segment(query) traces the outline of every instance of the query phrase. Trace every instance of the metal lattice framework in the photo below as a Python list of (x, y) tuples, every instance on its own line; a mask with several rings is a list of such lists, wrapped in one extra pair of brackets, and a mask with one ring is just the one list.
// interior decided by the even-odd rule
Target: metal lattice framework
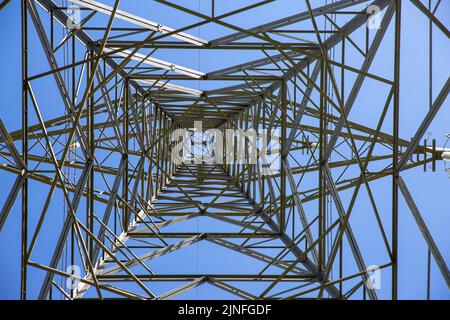
[[(377, 290), (369, 285), (368, 258), (376, 250), (376, 264), (390, 275), (388, 298), (398, 298), (398, 219), (399, 197), (406, 201), (445, 283), (450, 286), (450, 272), (402, 176), (403, 171), (442, 161), (445, 149), (423, 143), (423, 136), (449, 94), (450, 78), (444, 84), (412, 138), (399, 137), (399, 95), (402, 1), (372, 0), (301, 1), (302, 13), (293, 8), (293, 15), (248, 29), (232, 22), (234, 16), (252, 15), (255, 10), (276, 7), (276, 1), (260, 1), (217, 15), (218, 1), (212, 0), (210, 15), (166, 0), (148, 1), (146, 16), (156, 7), (196, 22), (177, 29), (140, 17), (122, 1), (84, 0), (68, 1), (82, 8), (82, 19), (77, 29), (64, 0), (22, 0), (23, 51), (23, 117), (21, 130), (9, 131), (7, 122), (0, 119), (2, 174), (16, 177), (0, 213), (0, 229), (4, 226), (14, 202), (21, 202), (22, 226), (21, 297), (45, 299), (114, 298), (169, 299), (202, 285), (210, 285), (243, 299), (378, 298)], [(205, 128), (254, 130), (275, 128), (280, 131), (281, 169), (276, 175), (262, 175), (262, 163), (250, 164), (248, 157), (241, 163), (173, 163), (171, 135), (179, 128), (192, 128), (199, 119)], [(230, 55), (229, 66), (210, 72), (199, 71), (162, 59), (171, 52), (187, 55), (225, 53)], [(437, 17), (441, 0), (430, 7), (419, 0), (409, 0), (430, 22), (435, 31), (450, 37), (449, 29)], [(213, 25), (227, 31), (224, 36), (209, 41), (193, 35), (199, 26), (206, 30)], [(351, 111), (360, 103), (370, 103), (370, 119), (351, 121)], [(367, 28), (368, 6), (379, 9), (379, 26), (374, 31)], [(389, 192), (387, 208), (373, 188), (378, 180)], [(364, 231), (381, 244), (373, 248), (358, 241)], [(200, 243), (205, 267), (193, 267)], [(360, 100), (368, 82), (373, 100)], [(38, 279), (40, 290), (28, 291), (30, 279)], [(355, 213), (371, 222), (364, 225), (351, 220)], [(252, 53), (253, 61), (239, 57), (243, 51)], [(80, 266), (78, 271), (66, 269), (70, 265)], [(67, 279), (74, 285), (70, 288), (64, 285)]]

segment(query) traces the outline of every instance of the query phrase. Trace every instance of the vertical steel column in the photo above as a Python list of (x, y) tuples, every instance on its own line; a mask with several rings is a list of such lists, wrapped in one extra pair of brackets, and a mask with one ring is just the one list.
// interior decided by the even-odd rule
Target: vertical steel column
[(281, 88), (281, 97), (282, 101), (281, 110), (281, 153), (280, 184), (280, 233), (284, 233), (285, 229), (286, 203), (286, 177), (285, 164), (287, 160), (286, 135), (286, 129), (287, 107), (287, 94), (286, 81), (282, 79)]
[[(72, 65), (71, 72), (71, 95), (72, 109), (75, 110), (76, 108), (75, 95), (76, 97), (76, 75), (75, 77), (76, 69), (75, 63), (76, 61), (76, 44), (75, 37), (76, 36), (72, 35), (71, 44), (72, 54), (71, 61)], [(74, 222), (72, 222), (70, 236), (70, 265), (75, 265), (75, 254), (74, 249), (75, 245), (74, 226)], [(74, 294), (74, 279), (72, 278), (71, 280), (70, 297), (73, 298)], [(74, 157), (74, 161), (76, 161), (76, 148), (74, 145), (73, 151)], [(71, 272), (73, 273), (73, 269)], [(75, 171), (76, 173), (76, 168)], [(70, 176), (69, 179), (70, 181)]]
[[(169, 141), (170, 133), (165, 135), (164, 139), (165, 143), (163, 145), (164, 147), (163, 152), (164, 168), (164, 172), (168, 175), (170, 176), (169, 165), (168, 159)], [(170, 128), (170, 124), (168, 120), (167, 116), (164, 116), (164, 132)], [(164, 186), (168, 180), (167, 176), (165, 174), (164, 177), (162, 186)]]
[(157, 162), (157, 184), (156, 186), (157, 194), (159, 194), (162, 188), (162, 181), (164, 174), (162, 170), (162, 163), (161, 152), (163, 145), (163, 140), (164, 139), (160, 138), (163, 134), (164, 130), (163, 121), (163, 116), (161, 111), (158, 107), (157, 112), (158, 110), (158, 127), (159, 129), (157, 133), (158, 145), (156, 154)]
[[(343, 252), (343, 248), (342, 239), (339, 248), (339, 278), (340, 280), (343, 276), (344, 272), (343, 256), (344, 258)], [(345, 106), (345, 68), (341, 68), (341, 94), (342, 102)], [(342, 38), (341, 59), (341, 63), (344, 67), (345, 64), (346, 48), (346, 39), (343, 35)], [(339, 293), (341, 297), (343, 294), (343, 281), (339, 282)], [(339, 227), (339, 232), (344, 232), (343, 228), (344, 226), (341, 219), (340, 218)]]
[(123, 111), (123, 131), (124, 155), (126, 159), (125, 164), (123, 175), (122, 184), (123, 199), (122, 216), (122, 227), (125, 233), (126, 231), (127, 233), (129, 217), (128, 200), (128, 182), (129, 156), (128, 152), (129, 144), (129, 102), (129, 81), (127, 77), (124, 81), (124, 88)]
[[(88, 158), (89, 164), (93, 165), (94, 160), (95, 146), (95, 124), (94, 95), (90, 93), (90, 97), (88, 101), (88, 107), (89, 129), (88, 137), (89, 141), (91, 159)], [(89, 210), (88, 214), (89, 222), (89, 229), (92, 234), (94, 233), (94, 185), (94, 169), (92, 166), (91, 169), (89, 180)], [(93, 71), (93, 60), (91, 60), (94, 56), (92, 50), (89, 54), (90, 60), (88, 66), (88, 70), (87, 74), (89, 78)], [(92, 256), (93, 255), (94, 241), (91, 236), (87, 238), (89, 238), (89, 255)], [(91, 88), (87, 89), (91, 91), (94, 88), (92, 83)]]
[[(91, 203), (90, 199), (91, 195), (91, 178), (93, 173), (92, 169), (88, 179), (87, 177), (86, 188), (86, 226), (90, 231), (90, 221)], [(92, 111), (91, 98), (87, 100), (86, 113), (87, 141), (88, 149), (92, 146), (91, 132), (92, 128), (91, 113)], [(90, 238), (88, 234), (86, 234), (85, 239), (89, 255), (91, 255)], [(90, 63), (87, 63), (87, 75), (91, 74), (90, 67)], [(87, 54), (87, 58), (91, 60), (91, 54), (88, 50)], [(88, 162), (91, 159), (87, 159)], [(91, 154), (93, 158), (93, 154), (91, 153)]]
[(392, 171), (392, 299), (396, 301), (398, 293), (398, 187), (397, 183), (398, 175), (398, 168), (399, 126), (399, 96), (400, 90), (399, 86), (400, 74), (400, 47), (401, 15), (401, 0), (396, 0), (395, 29), (395, 45), (394, 68), (394, 83), (395, 89), (393, 111), (393, 148)]
[[(326, 101), (322, 93), (320, 96), (319, 125), (319, 146), (315, 148), (319, 148), (319, 170), (318, 175), (319, 183), (318, 214), (318, 237), (319, 241), (318, 246), (319, 255), (318, 264), (319, 273), (323, 271), (325, 266), (325, 248), (324, 237), (322, 237), (324, 229), (324, 223), (326, 204), (326, 190), (325, 192), (326, 185), (322, 167), (325, 165), (325, 125), (324, 121), (326, 109)], [(326, 87), (326, 71), (325, 64), (321, 62), (320, 90), (325, 93)]]
[[(27, 92), (28, 70), (28, 34), (27, 30), (28, 26), (27, 21), (27, 15), (28, 11), (27, 4), (27, 0), (22, 0), (21, 5), (22, 35), (22, 158), (26, 167), (28, 164), (28, 96)], [(27, 172), (21, 172), (25, 175), (22, 190), (21, 242), (21, 277), (20, 296), (21, 300), (26, 300), (27, 282), (27, 251), (28, 215), (28, 183)]]
[(145, 174), (145, 165), (146, 159), (145, 154), (145, 150), (148, 145), (149, 142), (147, 138), (148, 137), (147, 132), (147, 126), (146, 109), (145, 99), (146, 100), (145, 94), (142, 98), (141, 115), (142, 135), (142, 140), (143, 144), (141, 150), (140, 155), (143, 162), (143, 171), (142, 169), (140, 180), (141, 178), (141, 194), (143, 197), (146, 193), (145, 192), (145, 183), (146, 179)]

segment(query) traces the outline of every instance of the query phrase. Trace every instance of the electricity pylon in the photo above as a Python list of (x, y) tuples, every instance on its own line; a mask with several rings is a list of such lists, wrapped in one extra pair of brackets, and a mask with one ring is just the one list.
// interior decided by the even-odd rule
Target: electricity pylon
[[(0, 214), (0, 229), (7, 225), (14, 203), (20, 203), (21, 223), (21, 298), (33, 299), (131, 298), (136, 299), (165, 299), (188, 296), (198, 286), (208, 287), (208, 299), (222, 291), (242, 299), (294, 299), (313, 298), (358, 299), (398, 298), (398, 277), (404, 270), (398, 265), (399, 201), (404, 201), (421, 232), (410, 236), (425, 242), (440, 279), (450, 286), (450, 273), (444, 259), (403, 176), (405, 171), (432, 167), (449, 156), (448, 150), (422, 138), (449, 94), (449, 77), (432, 98), (412, 137), (400, 135), (400, 92), (403, 6), (407, 4), (430, 21), (430, 30), (450, 37), (447, 27), (438, 18), (441, 2), (428, 6), (419, 1), (370, 0), (300, 1), (292, 5), (292, 15), (247, 28), (243, 16), (256, 20), (263, 10), (278, 12), (280, 2), (263, 1), (229, 11), (221, 9), (221, 1), (211, 1), (208, 13), (164, 0), (135, 5), (118, 0), (110, 1), (111, 6), (99, 0), (22, 0), (22, 47), (23, 75), (21, 129), (9, 131), (18, 121), (0, 119), (2, 175), (14, 178)], [(207, 140), (192, 131), (200, 120), (204, 130), (217, 130), (234, 151), (215, 152), (215, 161), (195, 160), (174, 161), (175, 132), (183, 129), (204, 147), (217, 147), (218, 140)], [(261, 141), (244, 134), (250, 131), (278, 132), (277, 169), (267, 174), (267, 164), (258, 152), (252, 159), (249, 150)], [(195, 34), (199, 28), (224, 35), (208, 41)], [(151, 21), (152, 12), (167, 11), (166, 24)], [(207, 72), (194, 69), (199, 54), (201, 64), (222, 65)], [(239, 139), (244, 152), (240, 160), (233, 155)], [(243, 139), (226, 138), (229, 131), (244, 133)], [(366, 110), (366, 116), (352, 117), (356, 110)], [(382, 273), (384, 283), (380, 289), (378, 279)], [(188, 62), (187, 67), (171, 60)], [(380, 188), (389, 193), (381, 197)]]

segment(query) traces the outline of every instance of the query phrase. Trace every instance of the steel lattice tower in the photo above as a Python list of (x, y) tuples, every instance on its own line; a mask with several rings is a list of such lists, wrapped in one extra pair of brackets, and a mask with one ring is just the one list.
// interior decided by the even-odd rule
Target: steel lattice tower
[[(422, 168), (433, 170), (450, 155), (444, 144), (426, 139), (427, 130), (446, 102), (450, 87), (449, 75), (441, 86), (424, 81), (435, 93), (427, 106), (416, 106), (424, 112), (411, 137), (400, 134), (400, 78), (409, 71), (401, 65), (402, 49), (404, 6), (408, 5), (429, 22), (431, 28), (448, 47), (449, 29), (438, 17), (445, 6), (441, 1), (383, 0), (292, 1), (291, 15), (247, 27), (244, 16), (257, 22), (261, 10), (277, 10), (278, 1), (233, 2), (235, 9), (219, 9), (226, 1), (207, 1), (199, 11), (196, 4), (162, 0), (150, 1), (91, 0), (22, 0), (22, 128), (10, 131), (10, 120), (0, 118), (1, 176), (14, 178), (3, 198), (0, 220), (1, 231), (16, 210), (21, 216), (21, 297), (29, 299), (68, 299), (97, 298), (168, 299), (189, 296), (189, 290), (202, 286), (243, 299), (292, 299), (315, 298), (352, 299), (397, 299), (399, 288), (399, 211), (404, 210), (415, 222), (420, 231), (411, 236), (426, 244), (438, 278), (449, 288), (450, 275), (441, 246), (432, 236), (421, 208), (403, 175), (410, 170), (424, 175)], [(263, 161), (251, 163), (248, 151), (242, 161), (222, 159), (215, 162), (177, 162), (173, 160), (174, 133), (181, 129), (192, 129), (201, 120), (203, 129), (230, 130), (276, 130), (279, 134), (279, 172), (265, 176)], [(151, 21), (152, 13), (165, 11), (174, 24)], [(372, 280), (377, 271), (383, 274), (383, 288), (377, 288)], [(206, 41), (197, 31), (210, 35), (216, 30), (219, 36)], [(435, 40), (418, 40), (431, 49)], [(215, 143), (201, 140), (201, 148)], [(186, 61), (189, 67), (171, 61)], [(243, 146), (251, 144), (247, 136)]]

